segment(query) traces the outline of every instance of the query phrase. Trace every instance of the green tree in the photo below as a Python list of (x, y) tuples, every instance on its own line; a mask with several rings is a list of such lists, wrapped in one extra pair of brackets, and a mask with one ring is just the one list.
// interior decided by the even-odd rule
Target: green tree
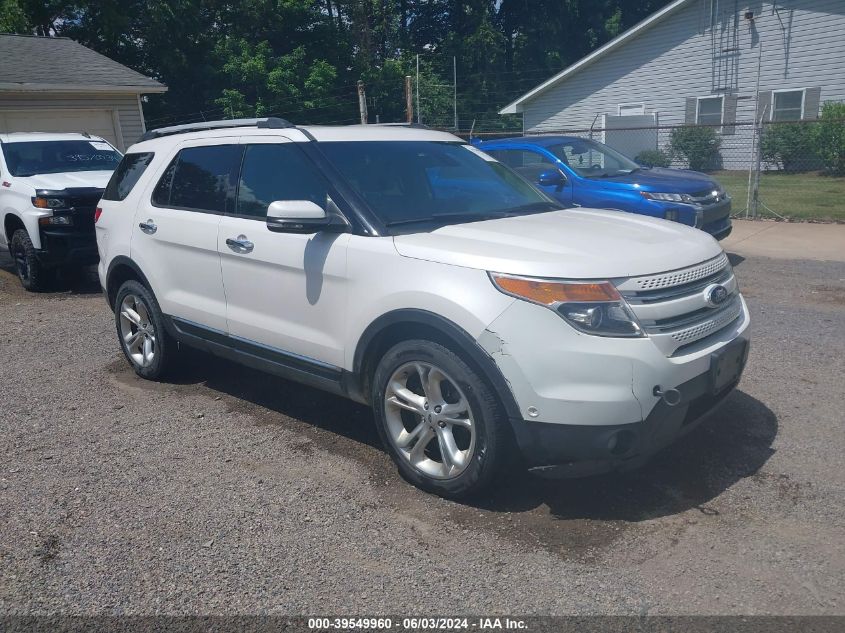
[(672, 130), (670, 141), (670, 150), (673, 156), (686, 160), (690, 170), (705, 171), (718, 168), (720, 160), (719, 150), (722, 140), (712, 127), (700, 126), (692, 126), (690, 127), (680, 127)]
[(67, 36), (166, 84), (170, 90), (162, 95), (151, 95), (144, 107), (151, 126), (236, 114), (281, 112), (301, 122), (356, 121), (355, 81), (365, 80), (372, 113), (384, 120), (404, 120), (403, 77), (415, 73), (415, 55), (422, 55), (421, 100), (424, 117), (433, 122), (451, 122), (450, 89), (453, 55), (458, 61), (458, 113), (467, 124), (475, 118), (481, 127), (519, 129), (519, 117), (500, 117), (496, 111), (507, 103), (634, 24), (670, 0), (361, 0), (156, 0), (0, 0), (0, 28), (13, 32)]
[(29, 20), (27, 14), (21, 6), (19, 0), (0, 0), (0, 32), (5, 33), (26, 33), (31, 30)]
[(828, 102), (823, 105), (820, 121), (815, 127), (815, 146), (826, 170), (833, 175), (845, 175), (845, 103), (838, 103)]
[(762, 135), (760, 148), (762, 158), (767, 162), (778, 166), (787, 172), (817, 169), (816, 124), (803, 122), (787, 122), (768, 125)]

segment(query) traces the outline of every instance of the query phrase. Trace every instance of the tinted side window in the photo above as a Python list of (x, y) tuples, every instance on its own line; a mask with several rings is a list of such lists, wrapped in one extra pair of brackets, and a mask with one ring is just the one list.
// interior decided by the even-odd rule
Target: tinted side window
[(146, 153), (128, 154), (126, 153), (108, 183), (102, 197), (103, 199), (120, 201), (125, 199), (129, 194), (144, 172), (152, 160), (154, 154), (150, 152)]
[(235, 214), (252, 217), (266, 218), (268, 204), (278, 200), (310, 200), (325, 209), (327, 201), (327, 187), (321, 174), (300, 149), (292, 143), (283, 144), (261, 144), (247, 146), (244, 158)]
[(155, 203), (168, 206), (222, 213), (232, 209), (235, 187), (243, 147), (236, 145), (221, 145), (190, 148), (183, 149), (162, 177), (152, 198)]
[(177, 155), (171, 162), (159, 180), (153, 193), (152, 202), (159, 206), (169, 206), (170, 202), (171, 186), (176, 167), (179, 161), (179, 155)]
[(495, 157), (500, 161), (507, 165), (526, 178), (531, 181), (536, 181), (539, 177), (541, 173), (555, 168), (555, 164), (549, 159), (540, 153), (527, 150), (497, 150)]

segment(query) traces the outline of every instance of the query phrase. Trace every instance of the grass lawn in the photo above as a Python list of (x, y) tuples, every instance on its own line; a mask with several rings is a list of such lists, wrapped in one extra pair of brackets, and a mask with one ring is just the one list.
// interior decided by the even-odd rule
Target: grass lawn
[[(820, 175), (816, 173), (784, 174), (775, 172), (762, 172), (760, 178), (759, 200), (766, 206), (784, 217), (802, 220), (821, 220), (845, 222), (845, 178)], [(733, 198), (733, 212), (737, 213), (745, 208), (747, 197), (748, 171), (720, 171), (712, 174), (725, 188)], [(773, 217), (761, 208), (762, 215)]]

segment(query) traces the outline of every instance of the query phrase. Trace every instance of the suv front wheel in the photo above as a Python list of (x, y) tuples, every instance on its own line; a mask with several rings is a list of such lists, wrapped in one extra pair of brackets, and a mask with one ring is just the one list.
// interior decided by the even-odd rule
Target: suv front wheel
[(404, 477), (417, 486), (445, 497), (457, 498), (469, 496), (482, 490), (505, 465), (508, 447), (507, 422), (492, 389), (462, 358), (440, 344), (425, 340), (409, 340), (396, 345), (385, 354), (375, 371), (372, 398), (378, 429), (384, 444)]
[(176, 354), (176, 344), (165, 331), (162, 312), (152, 292), (139, 282), (130, 279), (120, 287), (117, 293), (114, 306), (116, 328), (123, 352), (137, 374), (145, 379), (156, 380), (162, 377), (173, 363), (172, 357)]

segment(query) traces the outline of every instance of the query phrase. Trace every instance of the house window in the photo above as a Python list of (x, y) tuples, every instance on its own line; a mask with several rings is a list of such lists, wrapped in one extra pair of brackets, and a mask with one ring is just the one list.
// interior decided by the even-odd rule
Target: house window
[(645, 115), (644, 103), (626, 103), (624, 104), (618, 104), (618, 116), (626, 116)]
[(719, 96), (714, 97), (702, 97), (698, 99), (697, 106), (697, 117), (696, 122), (701, 125), (722, 125), (723, 97)]
[(777, 121), (795, 121), (803, 119), (805, 89), (798, 90), (773, 91), (772, 115), (772, 120)]

